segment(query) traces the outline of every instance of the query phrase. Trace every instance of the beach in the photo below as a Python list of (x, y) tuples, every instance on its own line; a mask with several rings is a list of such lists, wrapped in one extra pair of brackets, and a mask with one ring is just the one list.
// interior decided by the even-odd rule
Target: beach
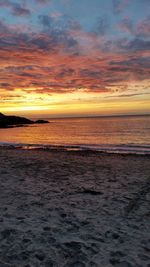
[(149, 233), (150, 225), (149, 207), (150, 201), (150, 157), (142, 155), (113, 154), (101, 153), (89, 151), (70, 151), (33, 149), (29, 150), (0, 147), (0, 194), (0, 267), (9, 266), (14, 267), (86, 267), (109, 267), (113, 266), (120, 267), (148, 267), (150, 263), (150, 237)]

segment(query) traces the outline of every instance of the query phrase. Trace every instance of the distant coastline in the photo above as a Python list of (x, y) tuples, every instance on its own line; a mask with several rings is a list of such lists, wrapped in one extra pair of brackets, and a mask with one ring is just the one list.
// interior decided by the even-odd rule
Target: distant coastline
[(82, 119), (87, 118), (87, 119), (90, 118), (88, 119), (95, 118), (113, 118), (113, 117), (115, 118), (120, 117), (118, 118), (123, 117), (123, 118), (128, 117), (146, 117), (144, 116), (149, 117), (150, 115), (150, 114), (122, 114), (118, 115), (91, 115), (87, 116), (89, 115), (85, 116), (63, 116), (53, 117), (49, 115), (43, 116), (45, 117), (39, 116), (38, 117), (32, 116), (28, 116), (33, 119), (39, 118), (42, 119), (79, 119), (82, 118), (80, 119), (84, 118)]

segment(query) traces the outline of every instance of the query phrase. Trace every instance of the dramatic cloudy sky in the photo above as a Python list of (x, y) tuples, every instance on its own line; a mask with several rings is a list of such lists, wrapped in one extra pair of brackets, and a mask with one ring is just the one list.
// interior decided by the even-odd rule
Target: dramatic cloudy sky
[(59, 116), (125, 114), (150, 113), (150, 0), (0, 0), (0, 111), (6, 113), (13, 113), (33, 115), (43, 115)]

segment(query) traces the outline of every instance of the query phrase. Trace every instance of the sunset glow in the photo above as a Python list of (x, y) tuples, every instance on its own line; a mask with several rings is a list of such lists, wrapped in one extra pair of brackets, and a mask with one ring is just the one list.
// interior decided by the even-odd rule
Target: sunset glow
[(79, 116), (125, 114), (141, 114), (150, 113), (150, 37), (150, 10), (149, 1), (145, 0), (113, 0), (109, 1), (89, 0), (78, 1), (68, 0), (44, 0), (46, 1), (34, 0), (28, 1), (0, 0), (0, 111), (9, 114), (16, 114), (34, 116), (50, 116), (54, 117), (63, 116)]

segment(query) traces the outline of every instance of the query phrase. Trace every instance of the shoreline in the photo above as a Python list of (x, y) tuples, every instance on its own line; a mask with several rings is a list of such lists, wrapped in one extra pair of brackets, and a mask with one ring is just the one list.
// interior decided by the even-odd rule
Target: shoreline
[(31, 266), (36, 267), (47, 267), (51, 266), (58, 267), (92, 267), (110, 267), (114, 266), (119, 267), (133, 267), (137, 266), (148, 267), (149, 258), (149, 242), (148, 233), (150, 224), (149, 217), (150, 182), (150, 163), (149, 156), (120, 154), (111, 154), (88, 151), (62, 151), (35, 149), (30, 150), (7, 148), (0, 148), (0, 180), (1, 184), (0, 191), (0, 223), (1, 227), (0, 234), (0, 265), (4, 266), (19, 267)]
[(72, 145), (73, 144), (67, 145), (62, 145), (42, 144), (25, 144), (21, 143), (5, 142), (0, 142), (0, 149), (15, 149), (30, 150), (34, 150), (53, 151), (60, 151), (81, 152), (90, 153), (105, 154), (109, 154), (128, 155), (150, 156), (150, 146), (148, 145), (124, 145), (126, 144), (120, 145), (87, 145), (89, 144), (82, 145), (78, 144)]

